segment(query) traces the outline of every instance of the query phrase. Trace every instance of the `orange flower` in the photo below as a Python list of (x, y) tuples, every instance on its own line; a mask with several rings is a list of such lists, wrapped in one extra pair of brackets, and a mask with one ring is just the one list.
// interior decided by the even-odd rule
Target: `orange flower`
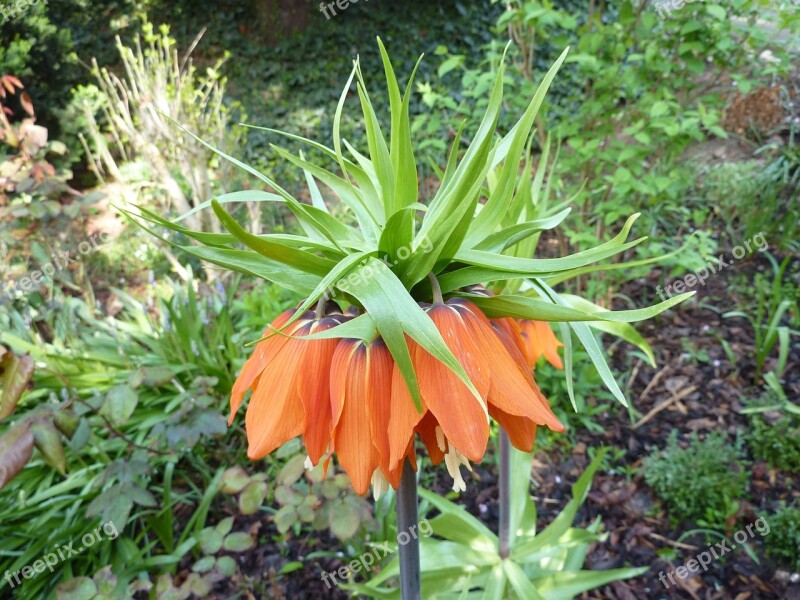
[(413, 364), (417, 374), (424, 412), (417, 413), (397, 368), (393, 376), (391, 417), (389, 430), (391, 454), (389, 468), (396, 468), (405, 451), (405, 441), (415, 430), (419, 432), (432, 457), (442, 454), (458, 489), (465, 489), (458, 465), (481, 460), (485, 452), (489, 434), (488, 416), (492, 416), (513, 435), (511, 439), (515, 446), (529, 450), (533, 443), (534, 425), (546, 425), (557, 432), (564, 430), (526, 369), (513, 357), (485, 315), (472, 303), (462, 299), (451, 299), (446, 302), (435, 304), (428, 309), (429, 315), (480, 395), (480, 402), (453, 372), (409, 339), (409, 347)]
[(297, 338), (331, 328), (346, 320), (343, 314), (317, 319), (312, 312), (307, 312), (282, 332), (274, 333), (286, 324), (296, 311), (290, 310), (278, 316), (264, 334), (271, 336), (261, 341), (245, 364), (232, 389), (230, 424), (247, 390), (253, 391), (246, 415), (246, 426), (249, 444), (248, 457), (254, 460), (265, 456), (287, 441), (301, 434), (311, 461), (316, 465), (328, 447), (331, 434), (331, 408), (328, 378), (334, 351), (339, 340), (303, 340)]
[(491, 322), (471, 301), (452, 299), (427, 307), (428, 314), (479, 394), (479, 398), (448, 368), (411, 339), (407, 340), (421, 395), (422, 412), (416, 409), (405, 381), (382, 339), (367, 343), (355, 339), (302, 340), (304, 336), (336, 326), (351, 317), (340, 314), (319, 318), (309, 311), (285, 328), (295, 311), (287, 311), (274, 320), (269, 330), (286, 329), (261, 341), (244, 366), (234, 386), (231, 399), (231, 421), (248, 388), (253, 391), (246, 417), (250, 459), (261, 458), (292, 438), (301, 434), (312, 465), (334, 452), (357, 493), (365, 494), (371, 483), (376, 494), (398, 485), (404, 462), (408, 459), (416, 470), (414, 440), (418, 433), (434, 465), (444, 461), (455, 482), (454, 489), (466, 489), (459, 469), (483, 458), (489, 437), (490, 415), (508, 432), (512, 444), (524, 451), (532, 450), (537, 425), (546, 425), (555, 431), (564, 431), (535, 383), (523, 351), (525, 341), (516, 320), (508, 319)]
[(556, 368), (562, 369), (563, 365), (557, 349), (563, 345), (556, 337), (547, 322), (520, 319), (506, 318), (492, 319), (492, 322), (500, 327), (511, 339), (516, 346), (521, 350), (529, 369), (534, 369), (540, 357), (544, 356), (549, 363)]
[[(343, 339), (336, 346), (330, 372), (330, 394), (333, 417), (333, 440), (332, 449), (336, 454), (340, 464), (350, 478), (355, 491), (360, 494), (366, 493), (371, 481), (381, 488), (384, 481), (388, 481), (396, 488), (399, 483), (402, 464), (392, 469), (389, 465), (389, 441), (390, 403), (392, 384), (393, 359), (384, 342), (378, 339), (369, 344), (356, 340)], [(406, 438), (404, 456), (410, 455), (412, 434)]]

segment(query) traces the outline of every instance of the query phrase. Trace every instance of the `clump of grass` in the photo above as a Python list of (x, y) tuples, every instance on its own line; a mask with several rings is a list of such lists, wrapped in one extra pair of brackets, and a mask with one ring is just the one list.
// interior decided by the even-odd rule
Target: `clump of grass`
[(650, 455), (643, 461), (642, 472), (645, 480), (664, 503), (675, 522), (690, 521), (709, 528), (726, 529), (728, 520), (738, 511), (738, 501), (745, 496), (748, 481), (747, 464), (743, 458), (741, 443), (731, 444), (723, 433), (713, 432), (701, 440), (693, 433), (687, 448), (680, 448), (677, 439), (677, 432), (672, 433), (665, 448)]

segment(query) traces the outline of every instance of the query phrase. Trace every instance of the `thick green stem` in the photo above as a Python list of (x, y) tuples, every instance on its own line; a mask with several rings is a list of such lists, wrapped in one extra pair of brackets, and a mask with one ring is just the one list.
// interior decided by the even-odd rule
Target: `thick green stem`
[(408, 543), (399, 545), (400, 583), (402, 600), (421, 600), (420, 562), (418, 532), (418, 507), (416, 474), (409, 461), (406, 459), (396, 497), (397, 525), (398, 538), (403, 531), (407, 534), (402, 539), (408, 539)]
[(502, 559), (508, 558), (510, 551), (509, 543), (510, 537), (510, 443), (507, 433), (500, 427), (498, 438), (499, 452), (498, 465), (499, 473), (498, 477), (499, 499), (499, 554)]

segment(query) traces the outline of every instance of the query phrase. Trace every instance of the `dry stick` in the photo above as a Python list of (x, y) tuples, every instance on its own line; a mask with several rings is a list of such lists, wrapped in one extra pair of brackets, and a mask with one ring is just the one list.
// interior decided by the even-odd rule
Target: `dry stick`
[[(397, 490), (396, 499), (397, 525), (398, 532), (417, 532), (418, 526), (417, 486), (415, 472), (408, 459), (405, 459), (400, 482)], [(420, 556), (419, 551), (419, 536), (413, 535), (407, 544), (399, 544), (400, 587), (402, 600), (421, 600)]]
[(649, 537), (668, 544), (674, 547), (690, 551), (695, 551), (699, 550), (699, 547), (684, 543), (671, 540), (665, 537), (655, 533), (651, 532), (649, 535)]
[(665, 409), (669, 406), (678, 402), (696, 390), (697, 386), (692, 385), (671, 396), (669, 399), (656, 406), (652, 409), (633, 426), (633, 429), (636, 429), (653, 418), (657, 414)]
[(664, 374), (670, 370), (670, 366), (668, 365), (658, 372), (648, 384), (645, 389), (641, 394), (639, 398), (639, 401), (643, 400), (649, 393), (652, 389), (658, 382)]

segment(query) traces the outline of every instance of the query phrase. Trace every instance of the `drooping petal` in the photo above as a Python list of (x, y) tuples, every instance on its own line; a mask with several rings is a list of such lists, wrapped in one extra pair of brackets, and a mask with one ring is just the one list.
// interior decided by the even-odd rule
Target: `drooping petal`
[(524, 374), (484, 315), (472, 304), (468, 303), (467, 310), (462, 311), (464, 322), (470, 334), (482, 346), (484, 359), (490, 361), (491, 377), (491, 386), (488, 398), (488, 403), (509, 414), (525, 417), (540, 425), (546, 425), (555, 431), (564, 431), (564, 427), (553, 414), (548, 403), (534, 382), (532, 376)]
[(427, 449), (429, 457), (433, 465), (439, 465), (443, 459), (447, 450), (447, 444), (442, 430), (433, 414), (429, 410), (417, 426), (416, 430)]
[(369, 376), (369, 384), (367, 388), (367, 407), (369, 419), (369, 427), (373, 443), (379, 453), (381, 469), (388, 472), (391, 455), (389, 436), (391, 413), (392, 377), (394, 363), (391, 354), (383, 341), (379, 339), (371, 343), (367, 350), (367, 357)]
[[(354, 349), (344, 345), (344, 351), (351, 357), (347, 364), (347, 371), (343, 397), (339, 397), (342, 388), (331, 389), (333, 405), (342, 407), (333, 433), (333, 447), (340, 464), (348, 475), (356, 493), (363, 495), (368, 491), (374, 470), (378, 467), (380, 459), (378, 452), (373, 443), (369, 423), (369, 416), (367, 406), (370, 381), (367, 357), (367, 349), (359, 342)], [(340, 345), (335, 350), (339, 353)]]
[(527, 418), (508, 414), (494, 406), (490, 405), (489, 410), (491, 415), (506, 432), (512, 445), (516, 448), (524, 452), (529, 452), (533, 450), (535, 439), (537, 426), (533, 421)]
[[(413, 441), (415, 428), (427, 411), (423, 398), (422, 405), (422, 412), (418, 412), (399, 368), (395, 362), (392, 372), (391, 401), (391, 411), (388, 430), (389, 436), (389, 470), (396, 470), (406, 455), (409, 441)], [(413, 342), (409, 342), (410, 348), (413, 358)], [(386, 477), (391, 480), (390, 476), (385, 473)]]
[(556, 337), (553, 331), (548, 323), (540, 321), (534, 321), (534, 326), (538, 335), (540, 346), (547, 361), (554, 367), (559, 369), (563, 369), (563, 364), (560, 356), (558, 352), (558, 348), (563, 345)]
[[(330, 379), (331, 365), (334, 351), (339, 341), (338, 339), (323, 339), (304, 342), (305, 350), (302, 358), (303, 374), (297, 381), (297, 390), (303, 404), (306, 417), (303, 438), (304, 444), (312, 464), (316, 465), (327, 449), (331, 439), (332, 423), (332, 415), (330, 391)], [(308, 335), (329, 329), (339, 324), (338, 320), (327, 318), (313, 323), (303, 335)]]
[[(264, 336), (272, 334), (269, 338), (263, 340), (257, 344), (252, 354), (245, 363), (233, 386), (230, 401), (231, 412), (229, 417), (228, 424), (232, 424), (234, 416), (241, 404), (242, 400), (248, 389), (255, 388), (254, 383), (266, 366), (286, 344), (290, 338), (274, 333), (274, 329), (280, 329), (294, 314), (296, 310), (292, 309), (280, 314), (264, 332)], [(301, 325), (299, 321), (291, 329), (294, 330)]]
[(254, 460), (261, 458), (270, 453), (287, 441), (301, 434), (305, 423), (305, 414), (302, 402), (298, 396), (296, 382), (298, 377), (302, 376), (302, 357), (304, 349), (302, 341), (292, 340), (267, 365), (261, 375), (248, 407), (246, 415), (246, 428), (249, 445), (248, 457)]
[(418, 467), (416, 459), (416, 455), (414, 447), (414, 441), (413, 436), (409, 441), (407, 446), (400, 459), (397, 463), (396, 467), (387, 472), (385, 470), (384, 475), (392, 487), (396, 490), (399, 486), (402, 472), (407, 459), (413, 470), (416, 471)]
[[(420, 347), (416, 345), (412, 358), (419, 381), (421, 395), (441, 426), (448, 441), (470, 460), (479, 462), (484, 455), (489, 435), (488, 411), (459, 378), (451, 370)], [(460, 315), (450, 306), (438, 304), (431, 307), (428, 313), (450, 349), (462, 365), (485, 402), (484, 392), (488, 390), (488, 374), (482, 361), (475, 354), (475, 350)]]
[(549, 363), (555, 367), (560, 369), (564, 366), (558, 353), (558, 347), (562, 345), (557, 339), (551, 328), (546, 322), (526, 320), (518, 320), (519, 325), (522, 337), (524, 341), (524, 353), (528, 361), (531, 368), (534, 368), (540, 357), (545, 356)]

